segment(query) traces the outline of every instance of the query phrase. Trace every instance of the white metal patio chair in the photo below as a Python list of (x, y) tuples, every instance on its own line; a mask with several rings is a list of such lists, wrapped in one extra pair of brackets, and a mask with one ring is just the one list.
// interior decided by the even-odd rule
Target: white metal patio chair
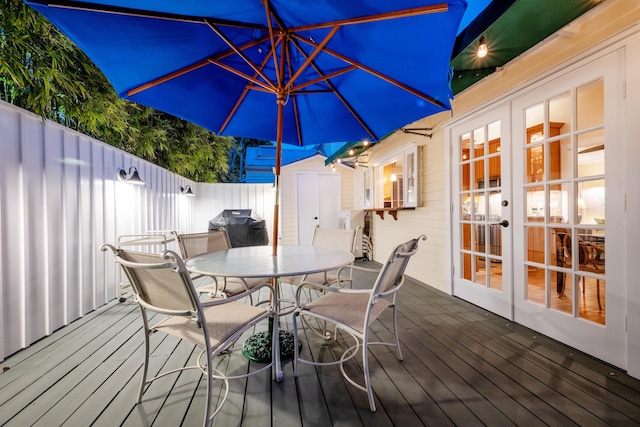
[[(357, 229), (344, 229), (322, 228), (317, 226), (314, 231), (314, 235), (312, 241), (312, 246), (320, 246), (341, 249), (353, 253), (356, 248), (356, 243)], [(299, 285), (303, 283), (310, 285), (314, 284), (328, 286), (335, 285), (344, 286), (348, 283), (350, 288), (352, 284), (352, 264), (339, 270), (340, 278), (337, 271), (333, 271), (283, 278), (282, 281), (295, 285)]]
[[(213, 367), (213, 359), (229, 348), (243, 333), (258, 323), (274, 316), (273, 307), (264, 308), (237, 302), (242, 296), (201, 301), (183, 261), (178, 254), (172, 251), (165, 251), (162, 255), (156, 254), (128, 251), (105, 244), (101, 250), (111, 250), (132, 284), (141, 313), (144, 328), (145, 350), (142, 378), (137, 398), (137, 403), (141, 402), (146, 385), (169, 374), (189, 369), (198, 369), (207, 377), (206, 406), (203, 425), (207, 427), (227, 399), (229, 388), (228, 380), (244, 378), (272, 368), (272, 379), (275, 374), (273, 361), (258, 369), (245, 370), (243, 374), (228, 375)], [(202, 348), (196, 364), (163, 372), (151, 379), (147, 379), (149, 365), (150, 335), (158, 332), (162, 332), (190, 342)], [(214, 379), (223, 381), (224, 391), (215, 409), (211, 409), (212, 395), (212, 383)], [(155, 325), (149, 326), (147, 311), (160, 313), (167, 316)], [(263, 288), (268, 289), (273, 296), (273, 290), (267, 283), (255, 287), (249, 292), (260, 292)], [(268, 322), (273, 326), (272, 337), (278, 337), (278, 321)], [(279, 339), (272, 339), (273, 355), (279, 350)]]
[[(172, 232), (178, 242), (182, 258), (185, 260), (192, 257), (203, 253), (221, 250), (230, 249), (231, 245), (227, 232), (224, 230), (217, 230), (207, 232), (184, 234), (173, 231)], [(212, 277), (212, 283), (202, 284), (197, 287), (198, 292), (203, 293), (208, 293), (214, 296), (222, 296), (226, 297), (233, 296), (243, 293), (261, 284), (270, 283), (270, 278), (236, 278)], [(192, 279), (200, 278), (201, 276), (192, 276)]]
[[(369, 345), (383, 345), (396, 348), (397, 359), (402, 360), (402, 354), (399, 341), (396, 319), (396, 302), (398, 293), (404, 282), (404, 272), (411, 257), (417, 252), (419, 240), (426, 240), (426, 236), (422, 235), (398, 246), (394, 249), (380, 271), (372, 287), (365, 289), (349, 289), (344, 287), (319, 286), (326, 294), (312, 301), (304, 300), (302, 294), (306, 286), (319, 287), (315, 284), (303, 284), (297, 289), (296, 296), (297, 308), (293, 316), (294, 336), (294, 375), (298, 376), (299, 363), (324, 366), (338, 364), (345, 379), (359, 389), (367, 392), (371, 411), (375, 412), (376, 408), (370, 380), (368, 356)], [(338, 360), (329, 362), (319, 362), (301, 358), (299, 347), (300, 337), (298, 327), (298, 318), (307, 321), (300, 322), (304, 329), (310, 328), (310, 319), (316, 319), (321, 323), (328, 322), (334, 324), (338, 329), (347, 332), (355, 341), (355, 345), (347, 348)], [(392, 308), (393, 312), (392, 317), (394, 337), (394, 342), (369, 342), (370, 325), (388, 308)], [(352, 379), (345, 371), (344, 363), (357, 355), (361, 348), (364, 378), (364, 385)], [(317, 335), (324, 336), (324, 331), (314, 331)], [(360, 268), (354, 265), (354, 269)]]

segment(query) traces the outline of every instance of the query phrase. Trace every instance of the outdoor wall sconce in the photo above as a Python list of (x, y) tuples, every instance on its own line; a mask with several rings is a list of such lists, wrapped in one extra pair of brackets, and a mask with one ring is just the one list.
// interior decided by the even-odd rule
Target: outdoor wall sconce
[(479, 40), (479, 44), (477, 52), (477, 57), (479, 58), (483, 58), (487, 55), (488, 51), (488, 49), (485, 36), (483, 34)]
[(180, 187), (181, 194), (183, 195), (192, 197), (195, 196), (189, 184), (184, 187)]
[(120, 169), (118, 173), (120, 180), (124, 182), (136, 185), (144, 185), (144, 181), (140, 177), (136, 167), (134, 166), (130, 166), (128, 174), (124, 169)]

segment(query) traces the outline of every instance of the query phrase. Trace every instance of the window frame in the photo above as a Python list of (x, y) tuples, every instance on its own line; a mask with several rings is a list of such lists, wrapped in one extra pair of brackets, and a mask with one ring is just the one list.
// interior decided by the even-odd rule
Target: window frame
[[(394, 162), (402, 160), (403, 164), (402, 173), (403, 186), (402, 193), (402, 205), (396, 208), (415, 208), (419, 205), (420, 184), (418, 173), (421, 159), (418, 154), (418, 147), (413, 140), (411, 143), (405, 144), (401, 147), (381, 157), (374, 162), (369, 171), (369, 187), (373, 193), (371, 199), (373, 206), (367, 206), (366, 192), (367, 186), (366, 182), (367, 178), (363, 171), (363, 183), (362, 187), (363, 201), (364, 208), (384, 209), (384, 175), (383, 171), (384, 167)], [(408, 167), (410, 163), (414, 167)]]

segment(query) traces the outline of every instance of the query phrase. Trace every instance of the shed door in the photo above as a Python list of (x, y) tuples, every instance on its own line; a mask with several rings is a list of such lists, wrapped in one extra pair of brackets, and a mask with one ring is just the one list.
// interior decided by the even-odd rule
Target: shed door
[(297, 176), (298, 244), (303, 245), (311, 245), (315, 227), (318, 225), (324, 228), (338, 228), (339, 224), (338, 217), (338, 213), (340, 209), (341, 187), (341, 182), (340, 175), (336, 173), (299, 173)]

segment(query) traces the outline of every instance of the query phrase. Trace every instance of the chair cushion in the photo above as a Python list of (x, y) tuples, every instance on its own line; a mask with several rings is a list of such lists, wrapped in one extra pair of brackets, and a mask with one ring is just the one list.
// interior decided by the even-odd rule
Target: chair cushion
[[(210, 345), (215, 349), (234, 334), (242, 329), (247, 324), (266, 314), (268, 310), (264, 308), (233, 302), (204, 308), (204, 315), (207, 320), (210, 338)], [(180, 316), (171, 316), (158, 324), (153, 329), (175, 336), (181, 339), (187, 340), (204, 348), (204, 341), (203, 332), (194, 319)]]
[[(305, 305), (302, 314), (306, 311), (324, 316), (346, 325), (360, 333), (364, 333), (364, 323), (367, 306), (370, 301), (370, 294), (354, 294), (334, 292), (330, 292), (325, 295)], [(385, 309), (389, 307), (389, 302), (381, 299), (372, 307), (369, 322), (370, 325)]]

